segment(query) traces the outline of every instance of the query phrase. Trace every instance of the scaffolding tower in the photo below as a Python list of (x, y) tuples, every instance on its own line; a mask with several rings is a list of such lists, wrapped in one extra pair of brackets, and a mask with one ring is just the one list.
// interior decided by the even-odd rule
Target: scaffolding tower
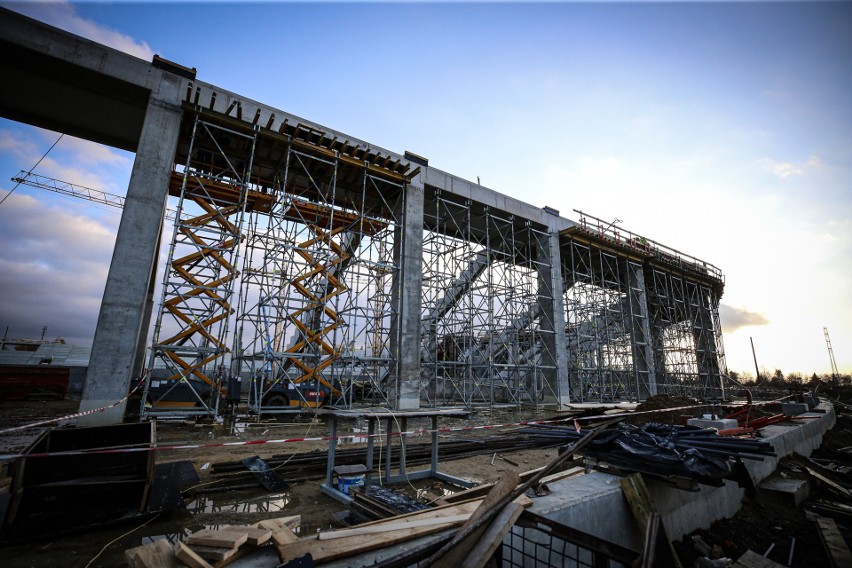
[[(466, 196), (412, 179), (419, 170), (399, 157), (360, 143), (354, 144), (312, 126), (269, 117), (263, 128), (257, 111), (251, 124), (243, 120), (241, 102), (231, 99), (224, 114), (214, 111), (215, 93), (205, 109), (191, 88), (187, 93), (182, 134), (169, 193), (178, 203), (143, 392), (142, 415), (217, 414), (223, 405), (247, 400), (252, 415), (297, 412), (327, 404), (347, 408), (358, 402), (390, 405), (403, 388), (419, 387), (420, 405), (540, 407), (571, 402), (639, 401), (661, 393), (706, 398), (724, 397), (722, 378), (726, 373), (718, 308), (723, 286), (722, 273), (711, 265), (578, 211), (581, 221), (553, 230), (547, 217), (535, 221)], [(419, 312), (419, 351), (400, 348), (416, 334)], [(405, 159), (426, 166), (425, 159), (407, 154)]]
[(142, 411), (144, 416), (170, 414), (216, 414), (227, 394), (229, 403), (247, 393), (249, 410), (256, 414), (288, 412), (328, 404), (350, 406), (354, 398), (387, 402), (389, 378), (396, 372), (397, 355), (392, 348), (394, 334), (398, 334), (399, 299), (392, 291), (399, 283), (399, 248), (406, 166), (324, 137), (308, 126), (282, 124), (281, 131), (258, 147), (259, 128), (231, 128), (206, 121), (213, 114), (198, 109), (189, 140), (186, 164), (177, 164), (169, 193), (178, 198), (178, 210), (145, 382)]
[(542, 325), (546, 316), (541, 303), (553, 300), (553, 293), (541, 277), (543, 259), (538, 251), (547, 244), (549, 236), (546, 230), (527, 221), (469, 200), (459, 200), (457, 196), (436, 192), (427, 196), (422, 273), (421, 355), (421, 396), (425, 404), (432, 406), (459, 404), (470, 407), (480, 405), (539, 406), (557, 397), (555, 383), (547, 377), (555, 372), (553, 347), (542, 341), (542, 333), (552, 333), (553, 323)]
[[(222, 382), (225, 375), (225, 357), (229, 352), (229, 323), (233, 313), (232, 298), (239, 273), (238, 268), (243, 225), (247, 209), (268, 210), (270, 198), (252, 187), (250, 182), (256, 137), (255, 132), (243, 133), (197, 118), (194, 122), (188, 158), (172, 175), (169, 193), (179, 198), (162, 290), (163, 297), (154, 328), (153, 342), (143, 392), (141, 412), (143, 416), (169, 414), (215, 414), (219, 405)], [(226, 140), (237, 149), (226, 154), (223, 150)]]
[(681, 395), (702, 399), (724, 398), (725, 362), (718, 308), (723, 283), (721, 272), (711, 265), (628, 231), (615, 228), (612, 224), (578, 211), (581, 223), (563, 233), (562, 255), (568, 344), (568, 366), (572, 399), (577, 401), (608, 402), (619, 400), (638, 401), (657, 394)]

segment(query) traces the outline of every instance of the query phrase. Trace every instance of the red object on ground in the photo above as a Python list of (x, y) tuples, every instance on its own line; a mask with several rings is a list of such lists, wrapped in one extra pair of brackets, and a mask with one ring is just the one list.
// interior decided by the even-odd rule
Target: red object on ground
[(69, 382), (70, 371), (69, 367), (56, 367), (45, 365), (41, 366), (0, 366), (0, 400), (25, 400), (31, 398), (65, 398)]

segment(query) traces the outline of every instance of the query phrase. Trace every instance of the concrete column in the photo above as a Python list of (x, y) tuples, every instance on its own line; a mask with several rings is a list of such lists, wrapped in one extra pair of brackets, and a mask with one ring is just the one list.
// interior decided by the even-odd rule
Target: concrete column
[(718, 302), (713, 302), (712, 293), (709, 289), (699, 286), (697, 291), (699, 299), (698, 312), (693, 325), (693, 332), (696, 351), (696, 359), (698, 368), (699, 388), (705, 396), (723, 397), (724, 393), (719, 360), (719, 351), (716, 340), (716, 331), (714, 323), (714, 310), (718, 310)]
[[(158, 263), (156, 258), (151, 270), (145, 306), (143, 313), (143, 318), (137, 343), (136, 354), (133, 367), (131, 374), (131, 378), (137, 378), (142, 376), (145, 364), (148, 344), (148, 330), (150, 329), (151, 321), (154, 305), (154, 299), (156, 288), (157, 273)], [(159, 251), (161, 247), (161, 243), (162, 231), (157, 239), (156, 250)]]
[(629, 295), (631, 340), (634, 371), (638, 381), (638, 394), (641, 399), (656, 395), (657, 391), (656, 371), (649, 320), (649, 314), (643, 266), (627, 261), (626, 267)]
[[(166, 206), (169, 177), (173, 167), (181, 119), (181, 107), (156, 100), (153, 96), (149, 102), (138, 146), (100, 311), (80, 411), (95, 409), (119, 401), (128, 393), (131, 377), (137, 363), (138, 349), (144, 349), (148, 328), (142, 324), (150, 322), (152, 303), (147, 300), (158, 255), (158, 247)], [(122, 403), (108, 410), (83, 417), (77, 423), (82, 426), (106, 425), (120, 423), (123, 419), (126, 403)], [(163, 81), (177, 93), (179, 79), (164, 75)]]
[(562, 276), (559, 232), (553, 230), (538, 243), (538, 293), (541, 312), (540, 328), (544, 345), (542, 352), (541, 365), (554, 368), (546, 370), (544, 378), (549, 387), (547, 391), (556, 394), (545, 398), (546, 403), (555, 403), (560, 407), (570, 404), (570, 390), (568, 368), (568, 356), (566, 332), (566, 321), (563, 297), (564, 286)]
[(399, 315), (391, 330), (391, 348), (396, 357), (396, 366), (391, 375), (389, 398), (394, 407), (401, 410), (416, 409), (420, 407), (420, 352), (423, 242), (424, 214), (424, 189), (421, 181), (422, 174), (406, 186), (402, 206), (403, 212), (401, 224), (396, 233), (395, 262), (400, 269), (393, 288), (392, 300), (399, 310)]

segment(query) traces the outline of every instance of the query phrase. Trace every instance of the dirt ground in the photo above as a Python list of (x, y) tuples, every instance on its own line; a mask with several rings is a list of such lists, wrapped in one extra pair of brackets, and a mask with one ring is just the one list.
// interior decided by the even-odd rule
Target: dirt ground
[[(245, 524), (268, 518), (298, 514), (302, 516), (301, 534), (341, 526), (334, 514), (345, 511), (345, 506), (319, 492), (319, 479), (292, 484), (285, 492), (273, 495), (261, 488), (204, 493), (216, 486), (217, 476), (211, 473), (211, 464), (230, 462), (257, 455), (263, 458), (296, 452), (326, 452), (326, 441), (217, 447), (218, 443), (324, 436), (328, 434), (327, 424), (315, 418), (292, 418), (287, 421), (252, 423), (233, 431), (220, 424), (197, 424), (193, 422), (157, 423), (157, 445), (211, 445), (192, 449), (163, 449), (155, 453), (157, 463), (187, 460), (192, 462), (200, 478), (195, 495), (186, 500), (186, 508), (148, 520), (112, 526), (102, 530), (23, 545), (8, 545), (0, 548), (1, 564), (6, 568), (126, 566), (123, 551), (163, 536), (176, 539), (181, 533), (228, 524)], [(773, 544), (769, 558), (786, 565), (791, 542), (795, 536), (794, 566), (827, 566), (827, 560), (813, 522), (807, 519), (804, 509), (761, 496), (746, 500), (737, 517), (718, 522), (708, 529), (696, 532), (710, 545), (719, 544), (722, 554), (737, 559), (747, 548), (762, 554)], [(555, 447), (477, 456), (441, 462), (440, 471), (478, 483), (495, 481), (509, 468), (523, 471), (547, 465), (557, 454)], [(0, 403), (0, 428), (31, 421), (33, 416), (61, 416), (76, 411), (75, 401), (40, 402)], [(500, 424), (532, 419), (543, 420), (556, 418), (552, 413), (518, 413), (512, 409), (477, 413), (471, 422), (459, 421), (459, 425)], [(852, 421), (848, 414), (839, 419), (839, 426), (827, 436), (822, 449), (839, 448), (852, 445)], [(675, 545), (684, 566), (692, 566), (697, 555), (690, 535)], [(426, 482), (399, 486), (400, 490), (413, 497), (424, 488), (437, 493), (440, 489)], [(493, 435), (496, 430), (476, 430), (446, 435), (468, 438)], [(422, 427), (415, 423), (410, 428)]]
[[(80, 567), (88, 568), (126, 566), (123, 550), (166, 536), (175, 540), (185, 530), (193, 531), (230, 524), (246, 524), (265, 519), (297, 514), (301, 515), (301, 534), (343, 526), (334, 515), (346, 511), (344, 505), (320, 492), (320, 479), (291, 484), (285, 492), (273, 495), (262, 488), (197, 494), (186, 500), (186, 508), (148, 520), (117, 525), (101, 530), (20, 545), (7, 545), (0, 548), (3, 568)], [(328, 425), (319, 419), (293, 417), (283, 421), (250, 423), (234, 432), (220, 424), (185, 422), (159, 422), (156, 427), (158, 446), (191, 445), (209, 445), (232, 442), (328, 436)], [(161, 449), (154, 454), (156, 463), (190, 460), (201, 480), (193, 488), (203, 491), (211, 489), (224, 476), (211, 474), (211, 464), (237, 461), (245, 457), (258, 456), (265, 459), (295, 452), (327, 452), (327, 441), (235, 446), (216, 446), (187, 449)], [(508, 469), (526, 470), (544, 466), (556, 456), (556, 448), (527, 450), (441, 462), (440, 471), (478, 483), (494, 482)], [(0, 402), (0, 428), (32, 422), (32, 416), (44, 417), (68, 415), (76, 411), (78, 403), (73, 401)], [(553, 414), (509, 411), (479, 412), (471, 421), (448, 421), (447, 426), (481, 425), (553, 418)], [(414, 498), (425, 489), (440, 493), (433, 481), (398, 485), (397, 489)], [(465, 439), (493, 435), (496, 430), (477, 430), (462, 433)], [(428, 424), (410, 420), (409, 429), (426, 428)], [(427, 442), (428, 436), (420, 440), (413, 436), (412, 443)], [(365, 444), (351, 444), (343, 447), (359, 447)]]

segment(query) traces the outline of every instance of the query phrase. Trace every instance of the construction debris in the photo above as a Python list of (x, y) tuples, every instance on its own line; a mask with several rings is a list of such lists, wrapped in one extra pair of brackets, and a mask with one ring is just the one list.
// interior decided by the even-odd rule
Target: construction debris
[[(680, 478), (718, 486), (727, 478), (737, 478), (740, 459), (762, 460), (765, 456), (775, 456), (773, 447), (765, 441), (751, 438), (720, 437), (716, 430), (656, 423), (648, 423), (640, 427), (624, 424), (593, 441), (582, 453), (586, 457), (614, 466), (623, 471), (634, 471), (669, 478)], [(531, 436), (538, 436), (546, 439), (577, 440), (587, 431), (559, 425), (538, 425), (523, 430)]]
[(178, 541), (172, 546), (168, 540), (163, 539), (125, 551), (125, 558), (131, 568), (152, 568), (189, 566), (191, 568), (219, 568), (227, 565), (267, 544), (271, 539), (279, 547), (298, 540), (291, 530), (300, 524), (300, 516), (291, 516), (267, 520), (248, 526), (228, 526), (218, 530), (205, 529), (189, 534), (184, 542)]

